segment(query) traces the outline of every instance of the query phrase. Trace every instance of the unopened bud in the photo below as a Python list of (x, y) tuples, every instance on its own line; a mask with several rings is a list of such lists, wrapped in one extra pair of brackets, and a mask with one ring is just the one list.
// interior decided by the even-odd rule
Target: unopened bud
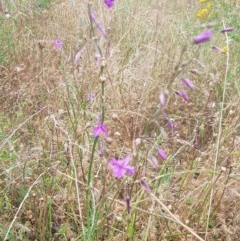
[(107, 64), (105, 59), (102, 59), (101, 65), (102, 67), (106, 67), (106, 63)]
[(106, 142), (109, 144), (111, 144), (113, 140), (111, 139), (113, 138), (108, 137), (107, 139), (106, 137)]
[(112, 120), (117, 121), (119, 119), (118, 115), (114, 113), (113, 115), (112, 113)]
[(134, 143), (136, 147), (140, 145), (141, 144), (141, 140), (142, 139), (138, 138), (134, 140)]
[(102, 83), (106, 81), (106, 77), (104, 76), (100, 76), (100, 82), (102, 82)]

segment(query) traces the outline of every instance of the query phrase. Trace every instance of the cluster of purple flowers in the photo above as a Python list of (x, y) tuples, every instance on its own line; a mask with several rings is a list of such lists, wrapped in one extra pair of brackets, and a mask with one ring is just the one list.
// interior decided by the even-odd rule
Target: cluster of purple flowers
[[(124, 177), (125, 175), (134, 176), (135, 172), (135, 168), (132, 166), (130, 164), (132, 158), (131, 155), (128, 155), (123, 158), (111, 158), (108, 163), (108, 167), (112, 172), (113, 177), (119, 179)], [(206, 42), (212, 39), (213, 32), (211, 29), (208, 29), (193, 38), (193, 43), (198, 45)], [(96, 139), (102, 136), (102, 135), (107, 136), (108, 132), (107, 128), (105, 124), (98, 121), (98, 123), (93, 129), (93, 134)], [(157, 154), (151, 158), (154, 165), (158, 166), (158, 160), (164, 161), (168, 158), (165, 151), (161, 146), (157, 150)], [(95, 23), (101, 34), (106, 38), (106, 33), (102, 27), (98, 22), (95, 15), (90, 6), (90, 16), (91, 20)], [(192, 91), (196, 88), (189, 78), (183, 77), (181, 80), (182, 84), (188, 89)], [(184, 90), (178, 90), (174, 92), (179, 96), (186, 102), (190, 101), (188, 95)], [(159, 101), (161, 106), (165, 106), (166, 102), (165, 98), (166, 92), (161, 92), (159, 96)], [(151, 194), (151, 190), (143, 177), (140, 181), (140, 183), (147, 192), (147, 193)], [(114, 0), (104, 0), (105, 5), (109, 8), (112, 8), (116, 2)], [(173, 122), (170, 119), (166, 117), (167, 125), (169, 130), (173, 130), (174, 126)], [(54, 42), (55, 47), (59, 49), (62, 45), (61, 41), (56, 39)], [(225, 34), (234, 30), (231, 26), (220, 31)], [(130, 199), (129, 196), (126, 200), (128, 213), (130, 210)], [(218, 49), (218, 47), (211, 47), (214, 49)], [(89, 100), (93, 97), (89, 95)]]

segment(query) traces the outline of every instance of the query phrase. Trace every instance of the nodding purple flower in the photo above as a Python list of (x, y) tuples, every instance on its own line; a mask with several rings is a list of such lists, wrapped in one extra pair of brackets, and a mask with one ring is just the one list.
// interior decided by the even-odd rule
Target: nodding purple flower
[(127, 174), (131, 176), (135, 175), (134, 174), (134, 168), (131, 166), (129, 164), (131, 158), (132, 157), (128, 156), (122, 159), (118, 159), (118, 160), (114, 158), (110, 159), (108, 166), (112, 169), (112, 175), (116, 178), (120, 178)]
[(115, 0), (104, 0), (104, 1), (108, 8), (110, 8), (114, 6)]
[(167, 159), (167, 155), (165, 151), (161, 148), (158, 148), (158, 155), (161, 159), (166, 160)]
[(100, 122), (98, 125), (94, 127), (93, 132), (94, 137), (97, 137), (101, 135), (101, 134), (108, 135), (108, 131), (105, 124), (103, 123), (101, 124)]
[(195, 44), (199, 44), (210, 40), (212, 36), (212, 30), (206, 30), (206, 31), (195, 37), (194, 38), (193, 40)]
[(166, 118), (167, 126), (170, 131), (173, 131), (174, 128), (174, 124), (172, 120), (168, 118)]
[(52, 41), (52, 42), (54, 45), (56, 49), (61, 49), (63, 45), (63, 42), (59, 39), (57, 38)]
[(191, 69), (189, 72), (195, 75), (200, 75), (200, 72), (196, 69)]
[(217, 52), (221, 52), (222, 54), (223, 50), (219, 47), (215, 46), (212, 46), (212, 50), (216, 51)]
[(150, 162), (154, 167), (158, 167), (158, 162), (157, 158), (153, 155), (151, 155), (148, 159)]
[(102, 36), (106, 38), (107, 36), (107, 35), (105, 31), (98, 21), (97, 20), (95, 13), (93, 12), (90, 4), (88, 6), (89, 8), (89, 12), (91, 20), (95, 23), (99, 31), (102, 35)]
[(82, 55), (83, 51), (81, 50), (79, 50), (76, 54), (75, 56), (74, 63), (75, 67), (76, 65), (77, 67), (79, 62), (82, 57)]
[(126, 202), (126, 209), (128, 214), (129, 214), (131, 209), (130, 202), (130, 198), (128, 197), (127, 196), (125, 200)]
[(191, 81), (187, 78), (183, 78), (181, 79), (182, 81), (189, 89), (194, 90), (195, 87), (194, 86)]
[(221, 30), (222, 33), (231, 32), (234, 30), (234, 27), (227, 27)]
[(159, 101), (161, 106), (165, 106), (166, 100), (164, 91), (163, 93), (162, 91), (159, 95)]
[(140, 180), (140, 182), (141, 184), (147, 192), (149, 194), (151, 194), (151, 190), (149, 186), (143, 178)]
[(182, 91), (176, 91), (175, 93), (181, 97), (182, 97), (183, 100), (187, 102), (188, 102), (189, 98), (186, 92)]

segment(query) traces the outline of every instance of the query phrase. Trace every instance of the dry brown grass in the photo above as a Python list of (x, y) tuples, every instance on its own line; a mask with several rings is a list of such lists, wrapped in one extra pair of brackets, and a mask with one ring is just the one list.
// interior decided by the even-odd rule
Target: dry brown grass
[[(54, 3), (49, 10), (33, 11), (31, 3), (26, 1), (24, 7), (18, 7), (6, 23), (6, 27), (14, 26), (14, 55), (9, 63), (1, 66), (0, 111), (1, 137), (0, 147), (1, 161), (0, 236), (8, 240), (162, 240), (199, 240), (197, 234), (204, 240), (239, 240), (239, 234), (239, 174), (239, 94), (236, 89), (238, 74), (238, 40), (231, 42), (228, 62), (225, 54), (212, 53), (208, 44), (198, 48), (191, 43), (192, 37), (201, 30), (194, 13), (199, 6), (184, 1), (173, 3), (166, 1), (142, 1), (137, 3), (132, 0), (118, 2), (116, 8), (109, 10), (105, 8), (101, 1), (92, 4), (99, 21), (108, 30), (108, 39), (104, 39), (97, 31), (91, 32), (86, 1), (78, 2), (74, 8), (66, 1)], [(114, 180), (107, 166), (110, 157), (121, 157), (132, 153), (132, 165), (136, 168), (134, 177)], [(109, 137), (100, 137), (105, 152), (99, 156), (99, 143), (94, 153), (94, 139), (91, 132), (104, 108), (105, 112), (104, 118), (109, 132)], [(179, 80), (185, 76), (189, 76), (197, 89), (189, 93), (190, 101), (186, 104), (174, 92), (182, 87)], [(168, 154), (168, 159), (155, 166), (149, 161), (160, 144)], [(227, 89), (221, 118), (221, 103), (224, 91), (224, 79), (227, 64), (229, 64)], [(152, 196), (145, 193), (138, 182), (144, 176), (152, 189)], [(167, 106), (162, 109), (159, 105), (159, 93), (168, 89)], [(55, 50), (51, 40), (59, 36), (64, 42), (63, 50)], [(172, 133), (167, 130), (165, 116), (174, 120), (175, 127)], [(225, 44), (225, 37), (217, 33), (212, 42)], [(125, 197), (131, 197), (131, 214), (126, 213)], [(76, 53), (82, 49), (82, 56), (77, 67), (73, 64)], [(91, 181), (89, 186), (89, 165), (93, 163)], [(93, 102), (88, 100), (88, 93), (94, 93)], [(4, 236), (9, 228), (10, 234), (9, 239)], [(173, 217), (160, 204), (167, 206)], [(100, 57), (98, 46), (103, 53)], [(193, 235), (184, 225), (193, 231)]]

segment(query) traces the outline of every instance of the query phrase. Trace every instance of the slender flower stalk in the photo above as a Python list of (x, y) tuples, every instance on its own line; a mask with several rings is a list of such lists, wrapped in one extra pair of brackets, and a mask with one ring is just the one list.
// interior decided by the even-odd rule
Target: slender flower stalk
[(131, 209), (130, 201), (130, 197), (126, 197), (125, 202), (126, 200), (126, 208), (128, 215), (130, 213)]

